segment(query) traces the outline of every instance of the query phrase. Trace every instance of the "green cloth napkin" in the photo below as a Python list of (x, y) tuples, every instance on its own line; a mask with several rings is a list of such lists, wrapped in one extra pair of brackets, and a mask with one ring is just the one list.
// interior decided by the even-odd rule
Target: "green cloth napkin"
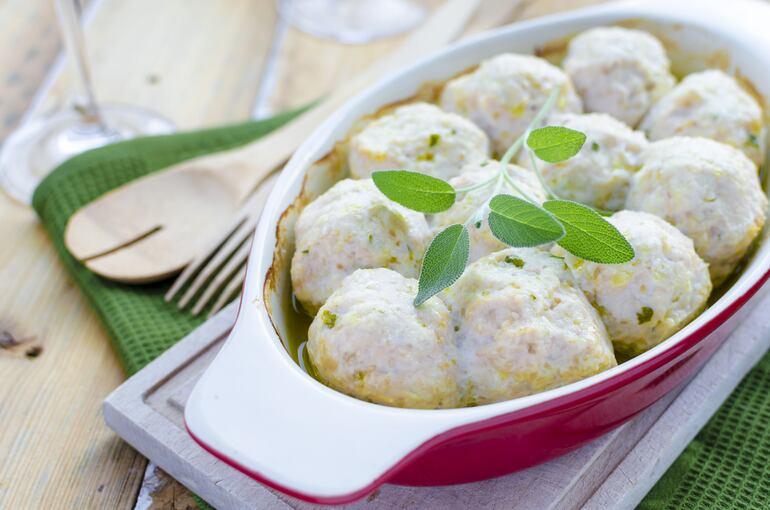
[[(71, 257), (64, 247), (63, 234), (67, 220), (78, 208), (104, 193), (131, 180), (186, 159), (240, 145), (266, 134), (299, 113), (295, 110), (266, 120), (194, 132), (133, 140), (94, 150), (67, 161), (50, 174), (36, 190), (32, 204), (46, 228), (65, 266), (98, 313), (128, 373), (132, 375), (200, 324), (205, 319), (195, 318), (162, 300), (170, 282), (139, 286), (127, 286), (105, 280), (93, 274)], [(770, 354), (750, 373), (735, 392), (677, 460), (640, 505), (641, 509), (747, 509), (770, 508)]]
[(770, 509), (770, 352), (752, 369), (733, 393), (662, 477), (638, 507), (644, 510), (676, 509), (699, 510), (726, 509)]
[(238, 146), (262, 136), (283, 124), (302, 110), (296, 110), (265, 120), (248, 122), (231, 126), (186, 133), (136, 139), (93, 150), (68, 160), (51, 173), (36, 189), (33, 199), (33, 206), (46, 228), (65, 266), (99, 315), (129, 375), (139, 370), (205, 320), (202, 316), (196, 317), (177, 309), (175, 304), (166, 303), (163, 296), (171, 282), (131, 286), (111, 282), (92, 273), (71, 256), (65, 248), (63, 236), (67, 221), (74, 212), (100, 195), (127, 182), (178, 162), (205, 154)]

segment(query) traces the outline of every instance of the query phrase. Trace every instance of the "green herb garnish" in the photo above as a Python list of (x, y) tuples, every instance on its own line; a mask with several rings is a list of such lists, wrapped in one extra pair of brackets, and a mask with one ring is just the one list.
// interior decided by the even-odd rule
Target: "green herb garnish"
[(637, 318), (639, 326), (640, 325), (650, 321), (652, 319), (654, 312), (652, 308), (646, 306), (641, 308), (641, 311), (637, 313)]
[(429, 147), (433, 147), (437, 145), (440, 141), (440, 135), (436, 133), (430, 135), (429, 140)]
[(444, 181), (421, 173), (406, 171), (379, 171), (372, 174), (372, 179), (381, 192), (390, 199), (406, 207), (416, 211), (427, 213), (435, 213), (447, 210), (455, 203), (456, 191), (451, 185)]
[(539, 159), (552, 163), (557, 163), (568, 159), (577, 154), (582, 147), (586, 139), (586, 135), (581, 132), (564, 127), (551, 126), (547, 126), (542, 128), (531, 131), (527, 139), (527, 144)]
[(516, 257), (506, 256), (504, 260), (505, 260), (505, 262), (513, 265), (518, 268), (523, 268), (525, 264), (524, 260), (518, 257)]
[(334, 328), (337, 319), (337, 315), (333, 313), (328, 310), (324, 310), (321, 315), (321, 319), (324, 325), (330, 329)]
[(499, 239), (510, 246), (519, 247), (531, 247), (555, 241), (565, 236), (565, 230), (553, 215), (534, 204), (520, 198), (509, 195), (497, 195), (490, 200), (488, 222), (492, 233)]
[(421, 270), (418, 287), (418, 293), (414, 301), (415, 306), (418, 306), (442, 290), (452, 285), (462, 274), (469, 258), (469, 233), (465, 226), (457, 224), (448, 227), (439, 233), (432, 241), (425, 254)]
[(566, 233), (564, 237), (557, 241), (559, 245), (574, 255), (586, 260), (606, 264), (618, 264), (628, 262), (634, 258), (634, 251), (631, 245), (616, 228), (590, 207), (575, 202), (564, 200), (553, 200), (544, 202), (543, 207), (559, 220), (564, 227)]
[[(602, 217), (603, 212), (576, 202), (561, 199), (550, 189), (539, 171), (537, 159), (553, 163), (566, 160), (578, 153), (587, 138), (583, 133), (565, 127), (551, 126), (537, 128), (553, 106), (561, 89), (555, 86), (545, 104), (532, 121), (523, 135), (517, 139), (500, 160), (500, 171), (486, 181), (464, 188), (456, 189), (443, 180), (418, 173), (401, 170), (375, 172), (372, 177), (376, 186), (390, 199), (408, 208), (424, 213), (437, 213), (449, 209), (455, 202), (457, 194), (483, 189), (495, 185), (488, 199), (468, 219), (465, 225), (458, 224), (447, 227), (433, 239), (423, 258), (417, 293), (414, 303), (417, 307), (434, 295), (453, 284), (463, 273), (469, 257), (469, 226), (481, 227), (485, 218), (493, 235), (506, 244), (515, 247), (530, 247), (555, 242), (577, 257), (598, 263), (611, 264), (625, 263), (633, 259), (635, 254), (632, 246), (616, 228)], [(527, 194), (509, 172), (508, 164), (523, 146), (528, 151), (533, 170), (550, 198), (542, 205)], [(506, 262), (522, 268), (525, 262), (517, 257), (506, 257)], [(440, 142), (439, 134), (431, 134), (428, 145), (433, 146)], [(418, 156), (418, 160), (432, 159), (433, 154), (429, 152)], [(501, 193), (504, 186), (513, 194)], [(591, 150), (598, 150), (599, 146), (594, 142)]]

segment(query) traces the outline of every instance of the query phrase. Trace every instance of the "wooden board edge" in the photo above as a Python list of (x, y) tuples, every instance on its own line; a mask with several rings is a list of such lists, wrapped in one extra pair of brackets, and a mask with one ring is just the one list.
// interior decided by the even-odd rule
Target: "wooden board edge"
[[(105, 423), (122, 438), (143, 455), (150, 459), (193, 492), (205, 494), (205, 499), (217, 508), (249, 509), (256, 505), (273, 508), (290, 508), (272, 492), (253, 481), (238, 471), (222, 463), (199, 447), (186, 433), (146, 404), (143, 397), (162, 384), (222, 337), (230, 330), (237, 314), (238, 302), (231, 304), (169, 349), (111, 393), (103, 402), (102, 411)], [(164, 437), (154, 436), (150, 431), (163, 431)], [(207, 483), (212, 476), (218, 478), (218, 483)], [(179, 450), (173, 449), (170, 445), (181, 446)]]

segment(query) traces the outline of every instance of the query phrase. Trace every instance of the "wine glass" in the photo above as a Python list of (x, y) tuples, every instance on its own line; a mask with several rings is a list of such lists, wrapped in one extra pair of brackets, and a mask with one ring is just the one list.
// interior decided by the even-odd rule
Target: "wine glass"
[(0, 186), (11, 196), (24, 203), (30, 203), (35, 188), (42, 178), (60, 163), (79, 153), (114, 142), (141, 135), (169, 133), (175, 129), (172, 123), (159, 115), (134, 106), (122, 105), (99, 105), (96, 101), (85, 56), (84, 40), (79, 18), (80, 8), (77, 0), (55, 0), (56, 11), (66, 53), (71, 69), (75, 94), (69, 108), (31, 119), (8, 136), (0, 153)]
[(409, 0), (277, 0), (279, 14), (286, 21), (300, 30), (319, 37), (328, 38), (350, 44), (360, 44), (406, 32), (421, 22), (427, 14), (427, 7), (420, 2)]

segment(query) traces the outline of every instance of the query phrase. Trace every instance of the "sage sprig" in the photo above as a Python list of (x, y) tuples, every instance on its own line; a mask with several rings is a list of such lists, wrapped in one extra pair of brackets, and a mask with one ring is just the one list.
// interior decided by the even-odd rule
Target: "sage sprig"
[(565, 236), (565, 230), (561, 223), (549, 212), (528, 201), (514, 196), (501, 194), (493, 197), (489, 205), (488, 223), (493, 234), (499, 239), (510, 246), (519, 247), (532, 247), (556, 241)]
[(556, 241), (560, 246), (574, 255), (589, 261), (606, 264), (618, 264), (627, 262), (633, 259), (635, 255), (633, 248), (630, 244), (616, 228), (591, 208), (576, 202), (565, 200), (551, 200), (543, 203), (543, 208), (551, 213), (564, 227), (566, 232), (563, 238)]
[(412, 210), (427, 213), (437, 213), (448, 209), (455, 203), (456, 191), (450, 184), (440, 179), (419, 173), (406, 171), (379, 171), (372, 174), (372, 178), (376, 186), (390, 199)]
[(531, 131), (527, 139), (527, 145), (539, 159), (552, 163), (556, 163), (567, 160), (579, 152), (586, 140), (586, 135), (581, 132), (564, 127), (552, 126), (547, 126)]
[[(537, 159), (551, 163), (565, 161), (578, 153), (587, 139), (584, 133), (564, 127), (552, 126), (537, 128), (552, 107), (561, 89), (556, 86), (528, 128), (500, 159), (500, 173), (485, 181), (466, 188), (457, 189), (441, 179), (405, 170), (379, 171), (371, 175), (375, 184), (385, 196), (407, 208), (426, 213), (437, 213), (450, 209), (455, 202), (457, 195), (494, 186), (489, 198), (469, 217), (465, 225), (451, 225), (437, 234), (424, 255), (414, 305), (418, 306), (454, 283), (463, 273), (468, 261), (470, 246), (469, 228), (481, 228), (485, 216), (492, 234), (506, 245), (517, 247), (532, 247), (554, 242), (572, 254), (583, 259), (604, 264), (620, 264), (632, 260), (635, 254), (632, 246), (617, 229), (603, 218), (604, 211), (598, 211), (586, 205), (560, 198), (548, 187), (539, 170)], [(542, 204), (526, 194), (508, 170), (508, 164), (523, 146), (528, 150), (532, 168), (550, 198)], [(519, 196), (499, 192), (504, 185)]]
[(469, 257), (470, 244), (468, 230), (464, 225), (456, 224), (448, 227), (436, 235), (425, 253), (421, 270), (418, 287), (418, 293), (414, 300), (414, 305), (418, 306), (442, 290), (452, 285), (463, 273)]

